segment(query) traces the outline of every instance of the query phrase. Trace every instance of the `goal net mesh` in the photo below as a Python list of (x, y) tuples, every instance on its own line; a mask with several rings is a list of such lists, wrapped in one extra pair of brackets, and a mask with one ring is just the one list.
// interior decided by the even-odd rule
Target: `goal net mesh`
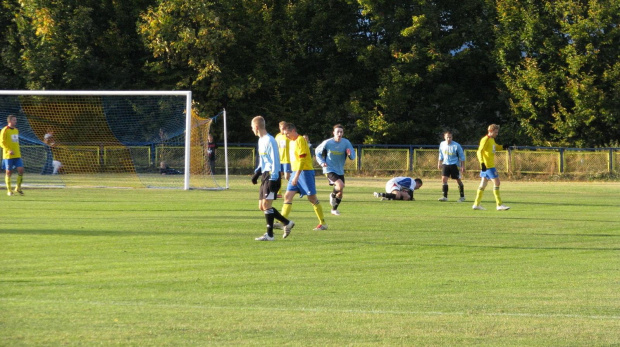
[[(26, 174), (24, 181), (24, 186), (142, 187), (183, 188), (185, 175), (186, 95), (0, 95), (0, 124), (5, 127), (7, 115), (16, 115), (20, 137), (20, 146)], [(206, 155), (208, 136), (212, 120), (192, 114), (190, 157), (189, 187), (201, 189), (220, 189), (219, 185)]]

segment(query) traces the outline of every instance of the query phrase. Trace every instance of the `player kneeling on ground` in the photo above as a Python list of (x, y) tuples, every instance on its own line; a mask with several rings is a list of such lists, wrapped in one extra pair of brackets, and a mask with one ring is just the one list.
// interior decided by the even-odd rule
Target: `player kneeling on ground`
[(379, 198), (379, 196), (383, 200), (414, 200), (414, 191), (420, 188), (424, 184), (420, 178), (400, 177), (396, 177), (387, 181), (385, 189), (387, 192), (383, 193), (374, 192), (374, 196)]

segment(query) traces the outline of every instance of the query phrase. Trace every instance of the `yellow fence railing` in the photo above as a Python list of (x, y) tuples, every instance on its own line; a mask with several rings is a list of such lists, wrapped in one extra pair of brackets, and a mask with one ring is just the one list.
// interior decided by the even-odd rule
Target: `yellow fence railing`
[[(540, 148), (528, 149), (505, 150), (496, 152), (496, 167), (500, 172), (519, 174), (579, 174), (620, 173), (620, 149), (582, 150), (574, 149)], [(109, 171), (113, 168), (144, 170), (159, 168), (160, 162), (165, 161), (168, 166), (175, 168), (184, 168), (184, 146), (113, 146), (68, 146), (53, 148), (54, 158), (63, 162), (66, 168), (78, 172), (86, 172), (96, 170)], [(366, 147), (360, 145), (356, 146), (356, 160), (346, 160), (345, 170), (349, 172), (362, 171), (366, 172), (379, 171), (408, 172), (413, 171), (423, 174), (437, 171), (438, 153), (437, 147), (413, 148)], [(256, 146), (244, 145), (228, 147), (228, 167), (231, 172), (246, 172), (256, 167)], [(21, 150), (25, 165), (33, 167), (31, 172), (35, 172), (44, 165), (46, 158), (46, 147), (41, 145), (23, 145)], [(472, 172), (480, 170), (475, 149), (466, 149), (466, 170)], [(220, 147), (217, 151), (215, 171), (222, 171), (225, 166), (224, 148)], [(315, 169), (320, 170), (319, 166), (315, 163)]]

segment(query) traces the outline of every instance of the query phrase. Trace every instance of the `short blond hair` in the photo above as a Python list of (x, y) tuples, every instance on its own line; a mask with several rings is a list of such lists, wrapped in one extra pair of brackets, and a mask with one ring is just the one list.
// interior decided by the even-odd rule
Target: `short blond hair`
[(496, 124), (492, 124), (488, 126), (488, 130), (489, 132), (496, 131), (496, 130), (499, 131), (500, 127), (500, 126)]
[(265, 119), (261, 116), (259, 115), (255, 117), (251, 120), (252, 124), (257, 124), (258, 128), (261, 129), (265, 129)]

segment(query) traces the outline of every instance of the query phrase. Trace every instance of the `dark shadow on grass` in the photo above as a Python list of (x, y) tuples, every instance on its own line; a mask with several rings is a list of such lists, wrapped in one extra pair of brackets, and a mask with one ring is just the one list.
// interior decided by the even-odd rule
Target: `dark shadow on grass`
[[(539, 217), (536, 218), (524, 216), (514, 217), (503, 217), (511, 212), (497, 212), (496, 216), (504, 220), (525, 220), (544, 221), (563, 222), (561, 223), (570, 222), (581, 222), (604, 223), (609, 223), (618, 224), (620, 231), (620, 221), (606, 220), (584, 219), (553, 218)], [(483, 211), (482, 212), (476, 211), (479, 215), (465, 216), (449, 216), (451, 215), (442, 216), (443, 219), (456, 219), (460, 220), (464, 218), (473, 219), (478, 219), (482, 217), (486, 218), (491, 216), (487, 215), (482, 215)], [(499, 216), (500, 213), (503, 216)]]
[(441, 244), (419, 244), (415, 246), (430, 247), (460, 248), (490, 249), (503, 249), (526, 250), (563, 250), (574, 251), (578, 250), (581, 251), (585, 250), (592, 251), (620, 251), (620, 248), (606, 248), (584, 247), (545, 247), (523, 246), (503, 246), (481, 245), (463, 245)]
[[(146, 207), (133, 207), (134, 206), (140, 206), (141, 203), (136, 202), (135, 204), (131, 204), (133, 208), (122, 208), (108, 209), (102, 208), (97, 212), (198, 212), (202, 211), (206, 214), (212, 214), (215, 212), (261, 212), (256, 208), (239, 208), (235, 209), (227, 208), (214, 208), (210, 206), (198, 206), (190, 208), (160, 208), (154, 209)], [(92, 205), (84, 208), (67, 208), (64, 204), (61, 211), (82, 212), (87, 211), (92, 213)], [(37, 207), (37, 211), (58, 211), (59, 209), (58, 205), (51, 205), (51, 204), (46, 207)], [(105, 202), (105, 205), (109, 205), (111, 202)], [(57, 201), (53, 201), (54, 203), (58, 203)], [(91, 200), (90, 204), (93, 204)]]
[[(592, 204), (576, 203), (554, 202), (535, 202), (530, 201), (526, 202), (522, 202), (520, 203), (529, 206), (534, 205), (557, 206), (566, 206), (587, 207), (616, 207), (620, 206), (620, 204)], [(506, 205), (513, 207), (514, 204), (510, 204), (509, 202), (506, 202)], [(514, 206), (518, 206), (518, 203), (517, 205)], [(532, 208), (527, 208), (530, 209)]]
[[(44, 236), (56, 236), (60, 235), (73, 236), (104, 237), (151, 237), (172, 236), (177, 237), (196, 236), (203, 237), (212, 236), (223, 237), (232, 235), (228, 229), (220, 228), (216, 227), (215, 222), (205, 222), (205, 228), (194, 232), (181, 231), (173, 232), (166, 230), (149, 230), (147, 225), (144, 230), (129, 231), (125, 230), (114, 230), (104, 229), (105, 226), (100, 229), (94, 230), (92, 228), (76, 229), (32, 229), (0, 230), (0, 235), (21, 235)], [(214, 216), (205, 218), (214, 219), (217, 223), (221, 217)], [(159, 219), (152, 224), (161, 224)], [(204, 218), (195, 218), (198, 219), (206, 219)]]
[[(533, 205), (556, 206), (566, 206), (589, 207), (620, 207), (620, 203), (616, 204), (594, 204), (574, 203), (570, 203), (558, 201), (550, 202), (522, 201), (516, 202), (504, 201), (506, 205), (518, 209), (519, 205), (529, 206)], [(415, 201), (381, 201), (380, 199), (372, 197), (373, 200), (361, 199), (347, 199), (348, 202), (361, 203), (369, 203), (373, 204), (380, 203), (384, 204), (401, 203), (415, 204), (424, 202), (431, 202), (439, 204), (436, 200), (429, 200), (417, 198)], [(451, 201), (440, 203), (443, 205), (451, 205), (452, 202), (456, 206), (467, 206), (470, 210), (473, 200), (460, 203), (456, 202), (456, 198)], [(494, 201), (488, 201), (487, 205), (494, 206)], [(532, 210), (528, 207), (521, 210)], [(485, 206), (485, 202), (483, 201), (482, 205)], [(488, 209), (492, 211), (492, 208)]]
[(373, 241), (339, 241), (323, 240), (322, 243), (326, 244), (350, 244), (367, 245), (388, 246), (411, 247), (415, 247), (419, 248), (423, 247), (436, 248), (453, 248), (486, 249), (503, 249), (526, 250), (550, 250), (585, 251), (620, 251), (620, 248), (616, 247), (604, 248), (600, 247), (547, 247), (525, 246), (507, 246), (485, 245), (473, 245), (451, 244), (444, 244), (436, 243), (438, 244), (420, 243), (404, 243)]

